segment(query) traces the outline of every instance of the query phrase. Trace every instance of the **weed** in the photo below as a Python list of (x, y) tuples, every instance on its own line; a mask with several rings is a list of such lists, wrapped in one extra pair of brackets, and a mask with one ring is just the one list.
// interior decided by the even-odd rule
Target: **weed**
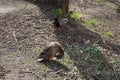
[(64, 11), (61, 9), (53, 9), (53, 11), (52, 11), (54, 15), (54, 16), (59, 17), (61, 17), (65, 15), (65, 11)]
[(97, 21), (96, 19), (87, 19), (85, 22), (86, 27), (87, 26), (91, 26), (89, 27), (94, 26), (96, 26), (94, 25), (98, 22)]
[(75, 12), (71, 14), (71, 17), (76, 20), (78, 20), (82, 18), (84, 16), (80, 13), (77, 13)]
[(109, 36), (112, 37), (113, 37), (113, 33), (110, 29), (108, 32), (107, 30), (104, 34)]
[(99, 48), (95, 47), (87, 47), (86, 50), (90, 52), (93, 57), (97, 57), (101, 55), (101, 50)]
[(42, 49), (42, 48), (37, 47), (36, 50), (37, 53), (40, 53)]
[(111, 6), (113, 10), (117, 10), (117, 6), (113, 5), (111, 5)]

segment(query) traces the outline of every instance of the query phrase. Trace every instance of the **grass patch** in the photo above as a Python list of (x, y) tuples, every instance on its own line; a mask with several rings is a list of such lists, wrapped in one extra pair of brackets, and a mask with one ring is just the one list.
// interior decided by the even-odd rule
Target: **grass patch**
[(113, 37), (113, 31), (109, 30), (110, 31), (106, 31), (104, 34), (110, 37)]
[(96, 31), (99, 31), (101, 29), (97, 26), (100, 26), (98, 25), (99, 23), (96, 19), (92, 18), (90, 19), (86, 19), (85, 22), (85, 26), (89, 27)]
[(97, 57), (101, 55), (101, 50), (99, 48), (95, 47), (87, 47), (86, 50), (90, 52), (93, 57)]
[(54, 16), (58, 17), (62, 17), (65, 16), (65, 11), (64, 11), (61, 9), (53, 9), (52, 12), (54, 15)]
[[(70, 56), (71, 60), (73, 60), (73, 63), (75, 63), (79, 66), (77, 67), (79, 72), (78, 71), (79, 75), (85, 76), (83, 77), (89, 80), (90, 79), (92, 79), (91, 75), (97, 76), (96, 75), (100, 74), (100, 73), (105, 71), (106, 72), (106, 71), (111, 72), (110, 68), (109, 68), (108, 64), (106, 64), (105, 58), (103, 56), (102, 52), (102, 48), (101, 48), (98, 46), (88, 46), (90, 47), (83, 46), (76, 44), (72, 44), (74, 45), (68, 45), (66, 50), (67, 50), (68, 55)], [(108, 76), (109, 72), (107, 75), (107, 72), (103, 77), (104, 79), (108, 77), (105, 76)]]
[(78, 20), (79, 20), (84, 16), (80, 13), (75, 12), (70, 15), (73, 19)]
[(91, 26), (89, 27), (95, 26), (95, 25), (97, 22), (97, 20), (95, 19), (87, 19), (85, 22), (86, 27), (87, 26)]

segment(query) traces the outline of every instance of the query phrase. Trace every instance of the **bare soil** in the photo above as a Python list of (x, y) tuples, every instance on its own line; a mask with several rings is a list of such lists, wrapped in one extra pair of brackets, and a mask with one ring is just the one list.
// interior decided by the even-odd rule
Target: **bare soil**
[[(74, 8), (75, 7), (77, 11), (83, 14), (84, 14), (84, 16), (83, 21), (87, 18), (95, 18), (97, 21), (97, 26), (100, 30), (94, 30), (94, 28), (88, 27), (84, 25), (84, 22), (77, 21), (72, 19), (70, 19), (68, 24), (67, 25), (63, 30), (59, 31), (56, 30), (53, 26), (52, 21), (54, 17), (52, 13), (52, 8), (48, 6), (35, 4), (32, 2), (21, 0), (1, 0), (0, 3), (0, 80), (119, 80), (120, 78), (120, 15), (113, 9), (116, 5), (108, 1), (104, 1), (96, 2), (93, 0), (93, 3), (76, 1), (71, 0), (70, 3), (70, 9)], [(66, 54), (65, 54), (64, 58), (55, 62), (45, 62), (39, 63), (35, 62), (34, 58), (40, 53), (42, 47), (53, 41), (56, 41), (61, 43), (65, 49)], [(96, 56), (92, 55), (90, 51), (86, 50), (91, 47), (92, 47), (95, 46), (101, 48), (101, 54)], [(104, 34), (104, 32), (110, 30), (114, 31), (113, 32), (113, 36), (111, 37), (107, 35)]]

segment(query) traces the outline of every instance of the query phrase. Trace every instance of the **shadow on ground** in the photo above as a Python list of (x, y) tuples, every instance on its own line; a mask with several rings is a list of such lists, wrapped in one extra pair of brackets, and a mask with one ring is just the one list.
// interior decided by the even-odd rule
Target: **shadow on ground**
[[(114, 66), (108, 62), (107, 57), (106, 59), (105, 55), (110, 54), (115, 54), (120, 55), (119, 53), (120, 51), (120, 45), (117, 45), (112, 43), (108, 41), (104, 41), (104, 39), (98, 34), (88, 29), (84, 26), (79, 23), (76, 23), (76, 21), (71, 21), (65, 29), (59, 32), (57, 30), (55, 33), (57, 36), (58, 41), (63, 45), (71, 59), (77, 67), (81, 75), (82, 73), (83, 77), (89, 80), (89, 79), (102, 80), (108, 80), (108, 79), (112, 80), (112, 78), (116, 79), (117, 80), (120, 78), (119, 74), (120, 73), (114, 70)], [(95, 53), (97, 55), (94, 55), (94, 51), (92, 53), (90, 50), (86, 50), (86, 49), (91, 47), (95, 47), (96, 46), (102, 47), (100, 48), (107, 50), (106, 52), (103, 50), (100, 54), (96, 52)], [(71, 50), (69, 46), (72, 46), (72, 48)], [(108, 52), (111, 51), (110, 53)]]
[[(120, 79), (120, 74), (117, 70), (116, 72), (115, 69), (112, 64), (110, 64), (107, 60), (105, 56), (110, 50), (110, 54), (114, 53), (115, 54), (120, 55), (120, 45), (114, 44), (109, 41), (105, 41), (100, 35), (90, 30), (78, 22), (75, 21), (70, 19), (70, 21), (67, 26), (63, 30), (59, 31), (55, 31), (54, 33), (57, 37), (58, 42), (60, 42), (63, 46), (65, 49), (65, 50), (70, 57), (74, 64), (77, 68), (79, 72), (85, 79), (90, 80), (90, 79), (97, 80), (110, 80), (114, 79), (116, 80)], [(102, 51), (103, 54), (94, 55), (88, 50), (86, 50), (86, 48), (93, 47), (96, 46), (98, 46), (108, 51)], [(62, 68), (66, 70), (68, 70), (65, 66), (60, 63), (56, 62), (52, 62), (48, 63), (48, 62), (43, 64), (47, 66), (47, 67), (53, 69), (53, 66), (57, 66), (60, 65), (59, 69)], [(46, 11), (44, 11), (44, 15), (45, 13), (48, 17), (48, 18), (52, 16)], [(37, 4), (38, 6), (44, 10), (43, 6)], [(73, 47), (70, 50), (69, 46)], [(74, 47), (77, 45), (79, 47)], [(31, 2), (31, 0), (26, 0), (29, 1)], [(52, 20), (51, 17), (50, 20)], [(78, 48), (80, 49), (77, 49)]]
[(66, 72), (69, 71), (69, 68), (68, 68), (64, 65), (59, 62), (55, 61), (45, 61), (45, 60), (41, 62), (38, 63), (43, 63), (45, 65), (49, 68), (53, 70), (54, 70), (54, 72), (62, 70)]

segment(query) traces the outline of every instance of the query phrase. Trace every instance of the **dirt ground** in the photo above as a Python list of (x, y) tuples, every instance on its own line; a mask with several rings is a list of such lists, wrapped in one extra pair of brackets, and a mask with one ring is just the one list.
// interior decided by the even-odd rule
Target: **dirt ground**
[[(88, 27), (84, 25), (84, 22), (76, 21), (71, 19), (67, 25), (64, 29), (60, 31), (56, 30), (53, 26), (52, 21), (54, 17), (52, 13), (52, 8), (48, 6), (44, 5), (41, 5), (33, 4), (33, 2), (26, 1), (22, 0), (0, 0), (0, 80), (120, 80), (120, 15), (114, 9), (116, 5), (108, 1), (100, 0), (99, 2), (96, 0), (90, 0), (94, 2), (83, 2), (79, 0), (75, 1), (76, 0), (71, 0), (70, 3), (70, 9), (75, 8), (76, 8), (76, 11), (82, 13), (84, 16), (83, 21), (87, 18), (94, 18), (98, 21), (96, 26), (100, 29), (98, 30), (94, 30), (96, 29), (92, 27)], [(35, 62), (34, 58), (40, 53), (42, 47), (53, 41), (56, 41), (61, 43), (65, 49), (65, 54), (64, 58), (55, 62), (56, 61), (50, 62), (45, 62), (39, 63)], [(91, 52), (91, 47), (95, 47), (100, 48), (101, 52), (100, 54), (91, 54), (95, 52), (95, 51)], [(103, 34), (108, 30), (112, 30), (113, 34), (113, 36), (111, 37), (107, 35)]]

